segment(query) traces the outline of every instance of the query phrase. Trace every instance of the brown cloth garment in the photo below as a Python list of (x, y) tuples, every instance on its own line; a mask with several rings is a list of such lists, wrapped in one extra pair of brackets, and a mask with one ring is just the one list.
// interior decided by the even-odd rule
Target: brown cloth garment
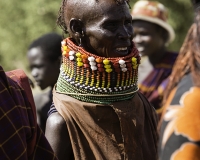
[(76, 160), (122, 160), (157, 160), (157, 142), (158, 138), (157, 131), (157, 118), (155, 112), (153, 108), (149, 103), (144, 96), (137, 92), (134, 97), (130, 100), (116, 102), (110, 105), (105, 105), (90, 103), (82, 102), (75, 99), (69, 96), (62, 94), (56, 93), (55, 89), (53, 92), (53, 99), (55, 106), (57, 110), (62, 116), (65, 119), (71, 142), (74, 156)]

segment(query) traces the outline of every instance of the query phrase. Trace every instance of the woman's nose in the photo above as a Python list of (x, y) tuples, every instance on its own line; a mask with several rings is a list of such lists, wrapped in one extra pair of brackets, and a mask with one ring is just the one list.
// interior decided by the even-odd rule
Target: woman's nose
[(131, 37), (130, 31), (124, 26), (123, 26), (120, 31), (120, 33), (118, 37), (121, 39), (130, 39)]

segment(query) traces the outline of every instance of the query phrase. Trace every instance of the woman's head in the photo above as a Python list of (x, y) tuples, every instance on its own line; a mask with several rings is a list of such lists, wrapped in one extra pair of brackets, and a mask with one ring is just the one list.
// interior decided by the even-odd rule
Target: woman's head
[(120, 57), (125, 56), (129, 54), (131, 49), (133, 34), (132, 22), (132, 18), (130, 14), (129, 7), (127, 1), (123, 0), (119, 1), (111, 0), (87, 0), (83, 2), (78, 0), (64, 0), (60, 12), (60, 16), (58, 19), (58, 23), (64, 30), (69, 32), (70, 36), (77, 44), (82, 46), (85, 50), (97, 55), (104, 57)]

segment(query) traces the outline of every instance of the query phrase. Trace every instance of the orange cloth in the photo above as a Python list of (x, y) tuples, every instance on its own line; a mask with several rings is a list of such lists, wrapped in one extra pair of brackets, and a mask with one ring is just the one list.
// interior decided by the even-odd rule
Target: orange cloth
[(171, 93), (169, 97), (173, 97), (163, 113), (162, 118), (160, 130), (160, 134), (159, 153), (160, 160), (200, 160), (200, 102), (200, 88), (193, 85), (190, 73), (183, 78), (177, 86)]

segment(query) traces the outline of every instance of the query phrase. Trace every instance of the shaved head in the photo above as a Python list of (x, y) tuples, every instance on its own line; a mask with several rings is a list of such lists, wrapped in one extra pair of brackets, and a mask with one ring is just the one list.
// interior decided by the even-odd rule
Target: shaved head
[(126, 1), (129, 6), (129, 0), (86, 0), (82, 1), (78, 0), (63, 0), (60, 8), (58, 17), (57, 22), (58, 25), (62, 28), (65, 33), (69, 33), (71, 35), (69, 23), (72, 18), (81, 20), (83, 22), (87, 22), (94, 18), (101, 15), (98, 14), (100, 13), (95, 12), (96, 10), (96, 8), (98, 8), (102, 6), (102, 4), (108, 3), (112, 3), (116, 5), (124, 4)]
[[(128, 4), (128, 1), (124, 0), (119, 1), (117, 0), (87, 0), (83, 1), (77, 0), (63, 0), (63, 4), (62, 4), (60, 12), (60, 16), (58, 19), (58, 24), (62, 27), (65, 32), (69, 33), (71, 40), (77, 45), (83, 47), (87, 51), (100, 56), (109, 57), (114, 57), (119, 56), (117, 57), (125, 56), (130, 53), (132, 42), (133, 34), (132, 21), (132, 17), (130, 14), (130, 8)], [(119, 48), (124, 48), (124, 52), (120, 51), (118, 53)]]

